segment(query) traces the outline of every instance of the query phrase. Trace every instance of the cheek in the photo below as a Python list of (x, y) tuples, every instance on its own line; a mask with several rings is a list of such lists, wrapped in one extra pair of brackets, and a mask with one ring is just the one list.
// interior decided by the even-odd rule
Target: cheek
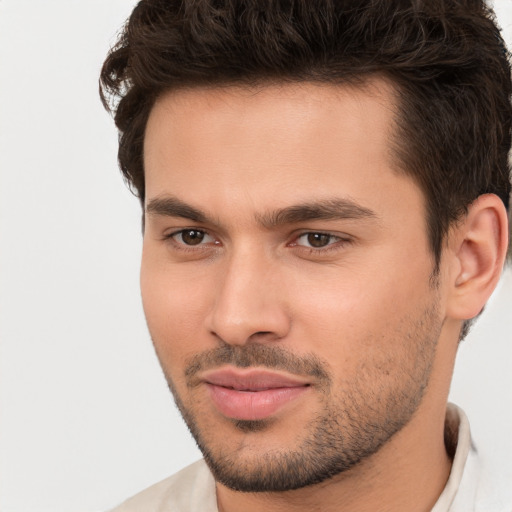
[(184, 360), (204, 349), (204, 334), (200, 332), (206, 314), (211, 288), (204, 276), (190, 275), (181, 268), (176, 272), (172, 266), (160, 263), (150, 256), (143, 256), (140, 281), (142, 300), (147, 323), (157, 354), (166, 373), (170, 372), (175, 376), (175, 371), (182, 367)]
[(401, 266), (396, 260), (393, 265), (364, 266), (364, 270), (353, 267), (349, 269), (333, 269), (329, 276), (314, 276), (310, 275), (302, 281), (293, 294), (296, 298), (293, 315), (298, 335), (309, 344), (308, 350), (316, 352), (328, 361), (334, 361), (347, 371), (355, 370), (372, 358), (387, 360), (406, 348), (408, 333), (421, 320), (424, 313), (434, 299), (428, 283), (430, 264), (419, 264), (415, 267), (409, 262), (408, 275), (404, 277)]

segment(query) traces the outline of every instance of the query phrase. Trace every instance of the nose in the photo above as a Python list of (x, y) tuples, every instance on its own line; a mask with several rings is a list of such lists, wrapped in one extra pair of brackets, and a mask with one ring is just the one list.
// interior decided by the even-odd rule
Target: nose
[(290, 327), (290, 321), (285, 302), (285, 287), (279, 275), (278, 263), (272, 263), (260, 255), (254, 254), (241, 254), (231, 256), (217, 277), (218, 286), (211, 310), (206, 319), (206, 327), (214, 335), (226, 343), (233, 345), (241, 345), (252, 342), (266, 343), (284, 338), (288, 334)]

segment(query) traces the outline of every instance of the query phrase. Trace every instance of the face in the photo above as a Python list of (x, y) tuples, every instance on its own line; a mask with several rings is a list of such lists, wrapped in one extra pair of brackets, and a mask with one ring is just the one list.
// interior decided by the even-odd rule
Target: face
[(141, 282), (144, 307), (151, 336), (174, 398), (217, 480), (230, 488), (246, 491), (281, 491), (310, 485), (350, 469), (369, 458), (405, 426), (420, 404), (428, 386), (442, 321), (440, 292), (430, 281), (433, 263), (427, 240), (424, 199), (417, 185), (395, 169), (390, 142), (393, 131), (393, 93), (385, 83), (377, 82), (364, 88), (307, 84), (244, 88), (199, 89), (169, 93), (156, 102), (149, 119), (145, 138), (146, 212)]

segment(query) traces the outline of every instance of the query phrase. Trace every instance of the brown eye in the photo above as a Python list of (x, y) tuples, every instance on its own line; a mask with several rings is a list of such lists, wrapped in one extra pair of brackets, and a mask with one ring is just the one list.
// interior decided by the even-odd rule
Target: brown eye
[(196, 245), (200, 243), (201, 243), (204, 238), (204, 233), (200, 231), (194, 230), (187, 230), (182, 233), (182, 239), (185, 244), (190, 245)]
[(328, 245), (335, 237), (331, 235), (326, 234), (322, 233), (308, 233), (306, 239), (307, 237), (307, 242), (311, 247), (318, 248), (324, 247)]
[(186, 229), (174, 234), (173, 237), (177, 242), (189, 246), (196, 246), (206, 241), (210, 241), (211, 237), (203, 231), (195, 229)]

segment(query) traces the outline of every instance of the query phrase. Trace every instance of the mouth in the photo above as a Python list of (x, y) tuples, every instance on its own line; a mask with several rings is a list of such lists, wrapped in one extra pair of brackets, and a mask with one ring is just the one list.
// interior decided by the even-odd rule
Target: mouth
[(238, 420), (262, 420), (275, 414), (308, 391), (312, 384), (302, 378), (260, 369), (246, 369), (224, 368), (203, 373), (202, 379), (208, 389), (211, 400), (219, 412), (226, 417)]

